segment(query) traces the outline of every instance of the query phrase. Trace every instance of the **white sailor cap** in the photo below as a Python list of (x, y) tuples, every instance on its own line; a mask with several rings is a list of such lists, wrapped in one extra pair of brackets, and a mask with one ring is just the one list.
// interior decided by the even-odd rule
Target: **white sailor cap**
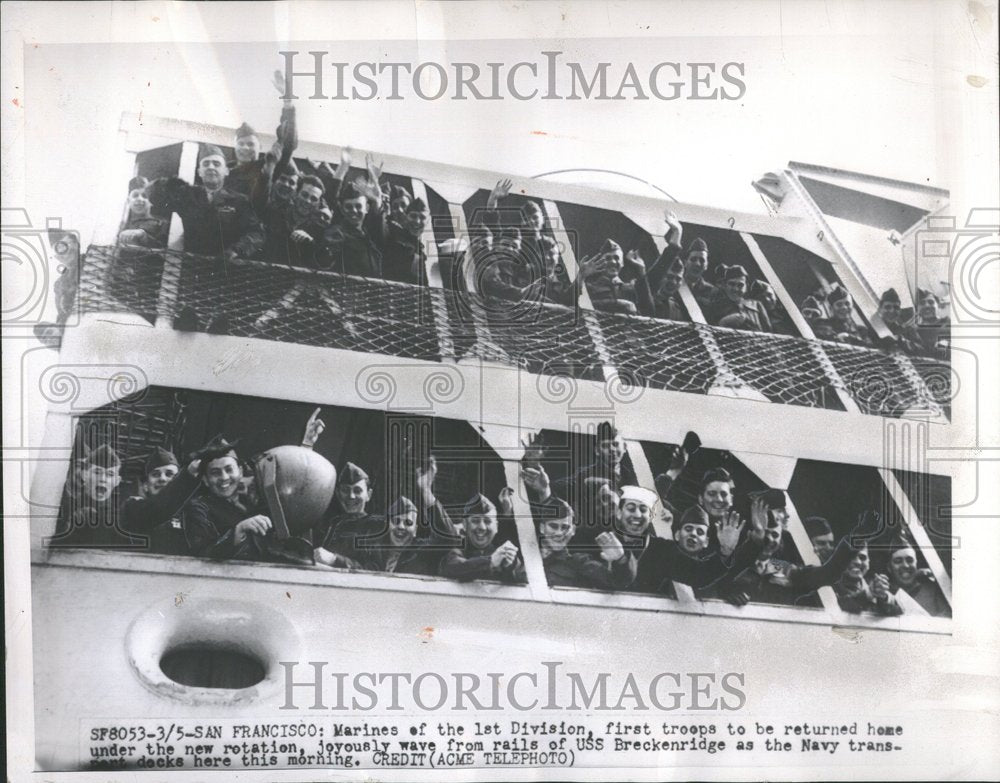
[(619, 495), (622, 503), (630, 500), (642, 503), (651, 508), (658, 501), (658, 497), (657, 493), (647, 489), (636, 486), (626, 485), (619, 488)]

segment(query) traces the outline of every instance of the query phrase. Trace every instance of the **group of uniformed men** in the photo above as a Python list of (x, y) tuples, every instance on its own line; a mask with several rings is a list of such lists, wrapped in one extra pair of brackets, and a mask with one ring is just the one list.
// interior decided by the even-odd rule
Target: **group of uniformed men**
[[(688, 585), (701, 598), (722, 598), (740, 606), (752, 602), (791, 604), (807, 599), (819, 586), (832, 585), (845, 612), (950, 614), (929, 570), (919, 567), (916, 547), (904, 534), (892, 537), (886, 574), (869, 575), (868, 541), (884, 529), (876, 511), (863, 514), (850, 534), (836, 542), (830, 524), (820, 516), (804, 519), (818, 565), (795, 564), (784, 491), (772, 489), (753, 496), (748, 524), (734, 509), (736, 485), (724, 467), (708, 470), (701, 479), (697, 501), (682, 511), (676, 506), (675, 482), (688, 465), (687, 445), (676, 448), (669, 469), (655, 478), (655, 488), (640, 487), (628, 463), (626, 443), (612, 425), (604, 422), (597, 433), (593, 462), (552, 483), (541, 462), (545, 450), (536, 442), (528, 443), (521, 470), (549, 585), (676, 596), (677, 585)], [(245, 471), (234, 445), (217, 437), (184, 464), (159, 447), (147, 459), (139, 493), (121, 500), (121, 459), (108, 445), (77, 454), (65, 492), (54, 546), (133, 546), (154, 553), (242, 560), (291, 562), (312, 567), (442, 576), (462, 580), (486, 579), (515, 584), (526, 582), (524, 561), (516, 532), (513, 489), (505, 488), (495, 502), (478, 493), (453, 517), (435, 496), (436, 461), (433, 455), (405, 460), (409, 492), (394, 499), (384, 516), (372, 512), (373, 483), (364, 469), (348, 461), (337, 476), (333, 499), (294, 550), (274, 538), (270, 507), (252, 471)], [(307, 424), (301, 445), (311, 450), (326, 426), (316, 411)]]
[[(167, 220), (152, 215), (176, 212), (183, 222), (185, 252), (225, 259), (260, 257), (271, 262), (415, 284), (426, 283), (424, 238), (429, 206), (402, 187), (383, 182), (381, 166), (366, 156), (367, 175), (349, 179), (350, 153), (344, 150), (339, 167), (310, 162), (313, 174), (301, 173), (291, 155), (297, 145), (294, 105), (285, 100), (273, 148), (264, 156), (256, 133), (245, 123), (235, 132), (235, 161), (228, 161), (219, 147), (203, 144), (198, 163), (199, 186), (174, 177), (149, 183), (139, 176), (130, 183), (129, 213), (120, 235), (123, 244), (155, 249), (167, 246)], [(473, 217), (467, 249), (458, 243), (451, 254), (441, 253), (450, 284), (498, 300), (575, 305), (584, 289), (595, 309), (685, 322), (692, 320), (691, 309), (698, 307), (707, 323), (742, 330), (797, 335), (771, 284), (751, 277), (742, 264), (709, 266), (709, 246), (700, 236), (683, 248), (681, 223), (671, 211), (666, 211), (665, 248), (649, 266), (636, 249), (626, 250), (609, 236), (596, 253), (579, 258), (576, 275), (571, 277), (542, 207), (531, 199), (514, 209), (503, 208), (513, 183), (501, 179), (490, 193), (486, 208)], [(937, 358), (947, 357), (948, 319), (940, 314), (942, 302), (931, 292), (918, 290), (916, 313), (910, 321), (900, 322), (900, 297), (891, 288), (882, 297), (877, 315), (885, 328), (876, 336), (855, 316), (853, 299), (842, 286), (807, 296), (799, 308), (817, 338), (890, 348)], [(335, 317), (348, 318), (331, 287), (299, 282), (260, 313), (254, 324), (259, 328), (281, 316), (306, 292), (316, 295)], [(193, 328), (204, 318), (210, 331), (224, 330), (229, 322), (220, 303), (207, 313), (188, 305), (174, 322), (178, 328)], [(194, 291), (218, 271), (218, 262), (205, 262), (188, 273)]]

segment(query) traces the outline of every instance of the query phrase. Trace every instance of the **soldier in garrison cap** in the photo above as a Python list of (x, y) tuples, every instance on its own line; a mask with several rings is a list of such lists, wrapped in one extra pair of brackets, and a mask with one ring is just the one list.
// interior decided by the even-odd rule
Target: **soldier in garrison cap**
[(729, 512), (724, 520), (716, 526), (718, 547), (710, 548), (710, 531), (712, 527), (709, 516), (701, 506), (693, 506), (672, 522), (673, 539), (669, 540), (655, 537), (649, 539), (641, 560), (636, 585), (641, 591), (674, 596), (673, 581), (697, 588), (706, 588), (723, 578), (733, 569), (740, 571), (752, 562), (761, 546), (749, 536), (741, 545), (740, 538), (745, 524), (735, 512)]
[(150, 182), (144, 177), (137, 176), (130, 179), (128, 195), (128, 214), (118, 236), (119, 241), (131, 245), (149, 248), (163, 248), (167, 244), (169, 221), (151, 214), (151, 205), (147, 191)]
[(783, 334), (791, 336), (798, 336), (783, 308), (779, 303), (776, 293), (770, 284), (762, 280), (754, 280), (751, 284), (749, 290), (749, 297), (762, 305), (770, 322), (772, 333)]
[(837, 341), (859, 345), (871, 345), (871, 338), (867, 328), (858, 325), (854, 318), (854, 305), (852, 297), (841, 285), (837, 284), (828, 292), (826, 298), (831, 315), (830, 322)]
[(717, 294), (718, 288), (705, 279), (709, 263), (709, 252), (707, 244), (702, 238), (697, 237), (690, 244), (684, 260), (684, 280), (695, 299), (703, 310), (714, 298)]
[(389, 573), (429, 575), (437, 575), (443, 551), (429, 540), (418, 536), (418, 508), (408, 497), (400, 496), (391, 504), (387, 514), (388, 526), (383, 525), (381, 531), (356, 540), (354, 548), (360, 560), (353, 566), (368, 570)]
[[(77, 452), (78, 463), (70, 467), (71, 477), (64, 491), (60, 508), (56, 534), (51, 541), (51, 546), (69, 546), (119, 548), (140, 548), (143, 542), (129, 536), (122, 525), (119, 486), (121, 482), (121, 461), (118, 455), (110, 446), (103, 444), (91, 450)], [(71, 479), (74, 472), (77, 480)]]
[(916, 315), (909, 325), (909, 331), (916, 335), (916, 345), (924, 356), (942, 360), (948, 360), (950, 349), (950, 318), (940, 313), (941, 301), (933, 292), (917, 287), (916, 296)]
[(877, 598), (883, 598), (878, 607), (881, 613), (893, 616), (903, 614), (919, 614), (921, 609), (931, 616), (951, 616), (951, 609), (931, 571), (919, 566), (916, 547), (907, 535), (901, 532), (892, 538), (888, 547), (888, 575), (877, 575), (873, 583), (873, 591)]
[(192, 456), (199, 461), (198, 474), (202, 485), (183, 511), (183, 523), (185, 536), (192, 555), (217, 559), (268, 560), (261, 540), (272, 530), (272, 522), (267, 512), (267, 506), (250, 479), (245, 477), (235, 445), (220, 435)]
[(679, 257), (674, 257), (662, 274), (661, 282), (656, 291), (654, 298), (654, 311), (657, 318), (674, 321), (691, 321), (680, 297), (680, 288), (683, 283), (684, 265)]
[(740, 264), (723, 268), (723, 288), (716, 293), (705, 309), (706, 318), (711, 322), (718, 324), (727, 316), (737, 314), (743, 316), (743, 330), (754, 331), (771, 332), (771, 325), (766, 310), (760, 302), (747, 298), (748, 278), (746, 271)]
[(919, 353), (919, 339), (913, 327), (911, 322), (904, 322), (902, 318), (901, 303), (899, 295), (894, 288), (888, 288), (880, 298), (877, 315), (890, 334), (888, 339), (883, 340), (883, 347), (902, 351), (909, 354), (914, 355)]
[(603, 590), (626, 590), (632, 585), (636, 574), (636, 562), (634, 556), (626, 551), (617, 537), (611, 532), (605, 532), (598, 535), (595, 540), (600, 552), (599, 556), (581, 552), (571, 552), (569, 545), (576, 532), (573, 509), (564, 501), (554, 496), (538, 506), (538, 517), (539, 544), (548, 583), (552, 586), (563, 586)]
[(377, 183), (370, 178), (361, 178), (343, 182), (336, 200), (337, 214), (334, 222), (325, 232), (321, 249), (321, 266), (339, 273), (374, 278), (382, 278), (383, 251), (386, 233), (386, 223), (381, 204), (381, 192)]
[(580, 263), (580, 273), (584, 275), (585, 284), (594, 308), (608, 312), (654, 316), (653, 300), (646, 274), (646, 266), (637, 250), (633, 249), (626, 253), (618, 243), (607, 237), (595, 257), (582, 259)]
[[(255, 131), (244, 121), (234, 134), (235, 160), (228, 163), (228, 172), (226, 178), (226, 189), (246, 196), (262, 221), (265, 217), (273, 182), (286, 173), (298, 142), (294, 104), (290, 99), (284, 99), (278, 126), (276, 130), (276, 140), (270, 151), (261, 156), (261, 144)], [(280, 93), (284, 93), (284, 78), (280, 71), (276, 71), (271, 82)]]
[(442, 559), (440, 572), (442, 576), (463, 581), (480, 579), (497, 580), (508, 583), (525, 584), (526, 580), (523, 561), (516, 543), (499, 534), (498, 508), (484, 495), (478, 493), (466, 503), (463, 509), (464, 546), (451, 549)]
[(384, 279), (419, 285), (426, 285), (426, 259), (425, 242), (433, 241), (432, 233), (425, 234), (428, 217), (428, 207), (421, 198), (411, 199), (404, 189), (405, 196), (397, 196), (393, 203), (401, 208), (387, 225), (382, 268)]
[(228, 321), (223, 311), (222, 295), (228, 286), (227, 264), (237, 258), (253, 258), (262, 250), (264, 243), (263, 229), (247, 197), (225, 188), (224, 183), (228, 168), (222, 151), (213, 145), (207, 145), (201, 151), (198, 168), (201, 185), (190, 185), (177, 177), (157, 180), (149, 186), (150, 201), (156, 207), (180, 215), (184, 229), (183, 247), (186, 252), (206, 256), (219, 256), (222, 264), (215, 263), (203, 258), (187, 260), (182, 269), (181, 289), (193, 292), (195, 296), (218, 294), (219, 304), (209, 311), (200, 312), (189, 302), (184, 302), (174, 325), (181, 330), (197, 330), (203, 317), (209, 320), (208, 331), (223, 333), (228, 330)]
[(333, 503), (316, 531), (316, 549), (314, 555), (317, 563), (338, 567), (352, 567), (364, 560), (365, 556), (359, 549), (359, 542), (375, 538), (387, 531), (386, 518), (369, 512), (368, 507), (373, 495), (373, 486), (370, 477), (362, 468), (351, 462), (347, 462), (339, 474)]
[(125, 501), (123, 509), (123, 527), (132, 533), (149, 535), (149, 552), (156, 554), (185, 555), (189, 552), (183, 528), (182, 509), (199, 488), (199, 462), (193, 458), (182, 471), (177, 459), (172, 452), (158, 446), (148, 457), (144, 466), (144, 475), (137, 494), (130, 497)]

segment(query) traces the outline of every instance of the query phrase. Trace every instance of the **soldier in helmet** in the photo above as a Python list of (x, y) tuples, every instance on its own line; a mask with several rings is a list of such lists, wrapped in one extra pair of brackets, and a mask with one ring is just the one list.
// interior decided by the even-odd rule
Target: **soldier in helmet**
[(509, 583), (524, 584), (526, 580), (523, 562), (516, 543), (499, 535), (498, 512), (496, 506), (482, 494), (477, 494), (465, 504), (463, 511), (464, 547), (449, 550), (441, 562), (441, 576), (463, 581), (479, 579), (497, 580)]
[(149, 552), (156, 554), (187, 555), (188, 548), (183, 529), (181, 510), (199, 488), (199, 460), (191, 460), (183, 470), (173, 453), (158, 446), (147, 458), (139, 493), (128, 498), (123, 505), (123, 526), (132, 533), (149, 535)]

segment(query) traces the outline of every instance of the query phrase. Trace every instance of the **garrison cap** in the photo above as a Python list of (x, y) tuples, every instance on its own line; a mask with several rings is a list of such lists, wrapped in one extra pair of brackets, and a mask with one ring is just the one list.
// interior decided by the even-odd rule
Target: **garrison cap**
[(346, 462), (339, 475), (337, 485), (352, 485), (365, 480), (371, 487), (371, 481), (369, 475), (361, 468), (352, 462)]
[(463, 517), (480, 516), (485, 516), (496, 513), (496, 507), (486, 496), (476, 493), (465, 505), (463, 509)]
[(157, 447), (147, 458), (144, 467), (144, 472), (148, 474), (155, 469), (161, 467), (170, 465), (179, 466), (179, 462), (173, 453), (161, 447)]
[(418, 510), (415, 504), (408, 498), (404, 496), (400, 496), (392, 503), (388, 511), (387, 516), (391, 518), (400, 516), (404, 516), (413, 513), (417, 513)]

